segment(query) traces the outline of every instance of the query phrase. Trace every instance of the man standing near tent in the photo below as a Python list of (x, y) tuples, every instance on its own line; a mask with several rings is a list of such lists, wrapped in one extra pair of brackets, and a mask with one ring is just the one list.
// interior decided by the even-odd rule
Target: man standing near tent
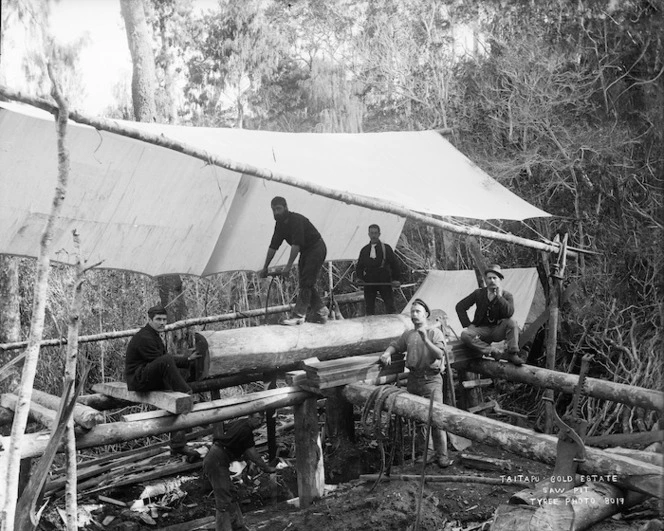
[(232, 484), (229, 467), (233, 461), (238, 461), (243, 458), (254, 463), (262, 470), (268, 473), (275, 473), (277, 469), (267, 464), (261, 457), (255, 447), (253, 431), (262, 425), (264, 418), (263, 413), (255, 413), (246, 418), (237, 420), (226, 425), (223, 435), (214, 438), (213, 445), (203, 461), (203, 472), (212, 485), (215, 498), (216, 518), (216, 531), (246, 530), (243, 520), (242, 513), (238, 505), (232, 498)]
[(305, 216), (289, 211), (286, 200), (282, 197), (277, 196), (272, 199), (271, 206), (275, 222), (275, 229), (268, 250), (264, 266), (258, 273), (260, 277), (265, 278), (268, 274), (268, 267), (277, 251), (284, 240), (292, 247), (287, 264), (281, 271), (281, 275), (288, 275), (295, 260), (299, 256), (298, 268), (299, 272), (299, 290), (295, 306), (291, 318), (282, 320), (280, 324), (289, 325), (298, 325), (303, 323), (309, 306), (314, 315), (313, 321), (322, 324), (327, 322), (329, 311), (323, 302), (316, 289), (316, 283), (326, 258), (327, 248), (319, 232)]
[(356, 266), (356, 272), (359, 284), (363, 286), (366, 311), (366, 315), (376, 315), (375, 307), (376, 296), (379, 291), (385, 306), (386, 313), (392, 314), (396, 312), (392, 289), (400, 287), (400, 270), (395, 254), (391, 247), (380, 240), (380, 227), (376, 224), (371, 224), (368, 229), (370, 243), (361, 249)]
[(171, 390), (191, 394), (192, 390), (180, 373), (178, 367), (187, 367), (189, 361), (198, 358), (200, 354), (193, 354), (189, 356), (174, 356), (167, 354), (165, 346), (159, 334), (164, 331), (167, 321), (167, 311), (160, 305), (155, 305), (148, 310), (148, 323), (135, 334), (130, 341), (126, 350), (125, 367), (125, 374), (128, 390), (141, 392), (160, 390)]
[[(518, 345), (519, 331), (517, 322), (511, 318), (514, 313), (514, 303), (512, 294), (502, 289), (502, 282), (505, 278), (499, 265), (490, 265), (485, 272), (485, 276), (487, 287), (477, 289), (456, 304), (456, 309), (461, 325), (465, 328), (462, 332), (460, 337), (461, 341), (475, 351), (498, 360), (504, 357), (514, 365), (521, 365), (525, 362), (519, 355), (519, 349)], [(492, 342), (498, 342), (504, 340), (508, 343), (505, 352), (491, 345)], [(475, 311), (472, 323), (466, 312), (475, 304)]]
[[(438, 327), (430, 328), (427, 322), (431, 312), (425, 302), (420, 299), (415, 299), (411, 305), (411, 319), (414, 325), (414, 329), (405, 331), (398, 340), (392, 342), (381, 356), (379, 361), (384, 365), (391, 365), (392, 355), (406, 353), (406, 366), (409, 370), (407, 385), (407, 392), (429, 399), (433, 393), (433, 402), (443, 404), (443, 384), (442, 373), (445, 369), (446, 343), (444, 334)], [(432, 434), (435, 454), (433, 458), (440, 468), (446, 468), (452, 464), (448, 456), (447, 439), (447, 432), (438, 428), (432, 428)]]

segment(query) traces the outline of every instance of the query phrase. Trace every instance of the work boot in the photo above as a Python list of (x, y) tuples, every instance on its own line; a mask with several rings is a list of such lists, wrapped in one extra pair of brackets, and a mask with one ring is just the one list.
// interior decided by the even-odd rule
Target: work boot
[(305, 321), (305, 316), (293, 315), (293, 317), (285, 319), (282, 319), (280, 322), (281, 325), (290, 326), (294, 326), (303, 324)]
[(231, 519), (233, 531), (249, 531), (249, 528), (244, 524), (244, 520), (242, 512), (238, 503), (234, 503), (229, 507), (229, 511), (231, 514)]
[(523, 365), (525, 361), (520, 357), (518, 352), (511, 352), (507, 354), (507, 360), (513, 364), (517, 366), (519, 366)]
[(220, 511), (216, 510), (216, 531), (233, 531), (232, 521), (231, 519), (231, 515), (229, 511)]
[(503, 356), (503, 351), (495, 347), (492, 347), (489, 354), (495, 361), (499, 361)]
[(437, 455), (436, 464), (441, 468), (446, 468), (452, 465), (453, 461), (448, 458), (447, 456), (442, 455), (438, 456)]
[(329, 314), (330, 313), (328, 308), (327, 307), (323, 307), (315, 313), (313, 318), (311, 322), (317, 323), (320, 324), (325, 324), (328, 322)]

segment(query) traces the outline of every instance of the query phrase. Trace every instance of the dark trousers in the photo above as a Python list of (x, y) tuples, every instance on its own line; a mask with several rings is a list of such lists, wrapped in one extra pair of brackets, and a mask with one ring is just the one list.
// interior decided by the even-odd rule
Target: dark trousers
[(191, 393), (191, 388), (184, 379), (181, 374), (172, 355), (164, 354), (141, 368), (130, 378), (128, 378), (128, 389), (132, 391), (145, 392), (159, 390), (169, 390), (187, 393)]
[(229, 468), (231, 460), (225, 450), (216, 444), (213, 444), (210, 449), (203, 462), (203, 472), (205, 477), (209, 480), (212, 487), (215, 499), (216, 519), (216, 531), (226, 531), (235, 528), (242, 528), (243, 524), (241, 512), (238, 505), (233, 502), (233, 488)]
[(393, 293), (391, 285), (386, 285), (382, 286), (364, 286), (364, 297), (366, 308), (366, 315), (376, 315), (375, 306), (377, 293), (380, 292), (382, 298), (385, 306), (386, 313), (391, 314), (397, 313), (396, 310)]
[(518, 342), (519, 336), (519, 328), (517, 322), (513, 319), (504, 319), (494, 326), (477, 326), (472, 324), (462, 331), (460, 338), (462, 342), (476, 351), (481, 353), (487, 356), (491, 356), (491, 343), (505, 340), (507, 344), (506, 352), (519, 352)]
[[(410, 372), (408, 376), (407, 387), (407, 392), (429, 399), (433, 393), (434, 403), (443, 404), (443, 382), (441, 373), (431, 374), (417, 374)], [(447, 440), (447, 435), (446, 431), (432, 426), (431, 431), (435, 455), (448, 457)], [(426, 426), (422, 435), (423, 440), (426, 435)], [(428, 445), (428, 441), (424, 444)]]
[(321, 238), (319, 241), (300, 253), (298, 265), (299, 275), (299, 291), (293, 314), (303, 318), (307, 313), (307, 309), (311, 307), (312, 312), (320, 312), (325, 306), (321, 298), (316, 289), (316, 284), (326, 257), (327, 250), (324, 242)]

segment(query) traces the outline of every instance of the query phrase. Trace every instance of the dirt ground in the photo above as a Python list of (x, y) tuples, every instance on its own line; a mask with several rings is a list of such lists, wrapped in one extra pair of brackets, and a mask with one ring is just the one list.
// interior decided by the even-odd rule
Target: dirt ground
[[(354, 479), (332, 486), (326, 496), (302, 511), (286, 501), (297, 497), (297, 482), (293, 466), (272, 475), (262, 473), (250, 466), (237, 477), (238, 497), (248, 528), (258, 531), (381, 531), (414, 529), (420, 489), (419, 481), (366, 482)], [(156, 495), (137, 502), (144, 490), (145, 485), (106, 491), (102, 495), (132, 505), (145, 505), (138, 511), (99, 501), (97, 495), (80, 500), (81, 512), (88, 508), (89, 519), (83, 530), (136, 531), (167, 528), (177, 530), (187, 522), (214, 515), (214, 498), (208, 484), (197, 470), (184, 477), (170, 479), (172, 483), (179, 483), (179, 491)], [(495, 509), (522, 488), (506, 482), (498, 485), (470, 483), (432, 483), (425, 483), (421, 505), (420, 530), (490, 530)], [(441, 471), (434, 463), (426, 466), (427, 475), (483, 476), (496, 478), (521, 475), (545, 477), (551, 472), (548, 466), (486, 446), (474, 444), (465, 451), (474, 455), (510, 461), (511, 470), (478, 470), (462, 463), (458, 452), (451, 452), (452, 466)], [(359, 433), (357, 445), (340, 448), (326, 447), (326, 484), (356, 476), (360, 473), (376, 473), (380, 466), (380, 456), (374, 440)], [(591, 531), (638, 531), (664, 529), (657, 519), (657, 504), (652, 500), (591, 527)], [(63, 528), (61, 517), (51, 504), (43, 515), (40, 528), (49, 531)], [(392, 467), (391, 475), (409, 474), (420, 475), (423, 467), (409, 459), (400, 465)], [(284, 462), (294, 464), (293, 456), (286, 455)], [(285, 444), (281, 454), (288, 453), (289, 444)], [(170, 457), (175, 463), (179, 457)]]

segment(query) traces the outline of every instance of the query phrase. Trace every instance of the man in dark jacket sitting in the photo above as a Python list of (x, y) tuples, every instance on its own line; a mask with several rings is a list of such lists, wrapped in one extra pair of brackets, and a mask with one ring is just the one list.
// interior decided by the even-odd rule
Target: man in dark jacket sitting
[(195, 353), (189, 356), (174, 356), (167, 354), (165, 346), (160, 336), (160, 332), (164, 332), (167, 321), (167, 312), (160, 304), (148, 309), (148, 323), (133, 336), (127, 347), (125, 363), (125, 374), (128, 390), (142, 392), (158, 390), (171, 390), (191, 394), (192, 390), (179, 371), (177, 367), (187, 367), (189, 361), (201, 356)]
[[(463, 343), (484, 355), (490, 356), (497, 360), (503, 357), (516, 365), (521, 365), (525, 362), (519, 355), (519, 349), (518, 345), (519, 331), (517, 322), (511, 318), (514, 313), (514, 302), (512, 294), (502, 289), (502, 282), (504, 278), (500, 265), (490, 265), (485, 272), (487, 287), (478, 289), (457, 303), (456, 309), (461, 325), (466, 329), (462, 331), (460, 339)], [(505, 340), (508, 344), (504, 353), (499, 349), (491, 346), (491, 342), (499, 342)], [(472, 324), (466, 312), (475, 304), (475, 312)]]

